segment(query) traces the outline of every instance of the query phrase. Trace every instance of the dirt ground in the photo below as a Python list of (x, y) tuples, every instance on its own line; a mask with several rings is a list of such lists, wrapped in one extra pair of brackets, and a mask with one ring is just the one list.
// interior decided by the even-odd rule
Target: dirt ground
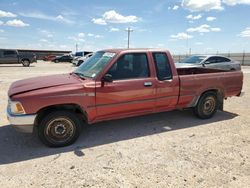
[(84, 130), (76, 143), (71, 146), (57, 149), (44, 146), (38, 139), (36, 135), (31, 135), (17, 132), (9, 125), (6, 118), (7, 92), (9, 86), (13, 81), (30, 77), (68, 72), (74, 69), (70, 64), (59, 64), (39, 62), (27, 68), (19, 65), (0, 65), (0, 184), (0, 188), (27, 187), (134, 187), (238, 187), (242, 188), (249, 187), (250, 181), (250, 67), (244, 67), (244, 86), (245, 96), (231, 98), (225, 101), (225, 111), (217, 113), (211, 120), (200, 120), (193, 116), (191, 111), (175, 111), (106, 122), (96, 124)]

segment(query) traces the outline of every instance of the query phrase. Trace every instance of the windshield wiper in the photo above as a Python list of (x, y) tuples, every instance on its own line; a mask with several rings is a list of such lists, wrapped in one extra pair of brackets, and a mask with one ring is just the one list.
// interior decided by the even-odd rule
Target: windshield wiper
[(79, 72), (72, 72), (72, 74), (74, 74), (81, 78), (81, 79), (85, 79), (84, 74)]

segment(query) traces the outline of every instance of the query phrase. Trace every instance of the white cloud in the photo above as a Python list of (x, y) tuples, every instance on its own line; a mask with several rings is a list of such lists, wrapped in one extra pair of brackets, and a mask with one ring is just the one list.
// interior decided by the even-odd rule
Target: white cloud
[(234, 6), (238, 4), (241, 4), (250, 5), (250, 0), (222, 0), (222, 2), (230, 6)]
[(7, 12), (0, 10), (0, 17), (16, 17), (17, 15), (10, 12)]
[(30, 25), (28, 24), (23, 22), (22, 20), (14, 19), (15, 20), (10, 20), (5, 23), (5, 25), (15, 27), (25, 27)]
[(121, 30), (118, 28), (110, 28), (110, 32), (117, 32)]
[(81, 37), (85, 37), (85, 34), (84, 33), (80, 33), (79, 32), (78, 37), (83, 38)]
[(6, 40), (8, 38), (4, 37), (0, 37), (0, 40)]
[(203, 15), (199, 14), (196, 16), (195, 16), (191, 14), (185, 17), (190, 20), (197, 20), (201, 18), (203, 17), (201, 16)]
[(155, 11), (158, 12), (162, 11), (167, 3), (166, 1), (161, 1), (157, 4), (156, 5), (154, 8)]
[(47, 30), (42, 29), (38, 29), (38, 30), (40, 33), (42, 35), (46, 37), (51, 38), (53, 37), (53, 33)]
[(210, 25), (204, 24), (203, 25), (196, 27), (192, 28), (188, 28), (187, 31), (188, 32), (196, 32), (203, 33), (212, 32), (210, 31), (216, 32), (221, 31), (221, 29), (217, 27), (211, 27)]
[(216, 20), (216, 17), (207, 17), (206, 20), (208, 21), (212, 21)]
[(30, 13), (19, 13), (20, 15), (24, 17), (33, 18), (47, 20), (60, 22), (69, 24), (73, 24), (74, 22), (75, 21), (66, 18), (61, 15), (53, 16), (47, 15), (43, 13), (39, 12), (32, 12)]
[(68, 39), (71, 40), (75, 41), (76, 42), (85, 42), (85, 39), (79, 37), (73, 36), (69, 36)]
[(91, 33), (86, 34), (90, 37), (93, 37), (95, 35)]
[(59, 48), (62, 49), (69, 49), (71, 48), (66, 45), (59, 45)]
[(202, 45), (204, 43), (200, 42), (196, 42), (195, 45)]
[(41, 39), (38, 41), (43, 42), (48, 42), (48, 40), (46, 39)]
[(158, 46), (156, 47), (164, 47), (164, 44), (160, 43), (156, 45)]
[(3, 33), (5, 31), (2, 29), (0, 29), (0, 33)]
[(107, 25), (106, 21), (105, 20), (101, 18), (96, 18), (98, 19), (94, 18), (93, 17), (92, 22), (99, 25)]
[(5, 23), (1, 21), (0, 20), (0, 25), (3, 25)]
[(101, 35), (96, 35), (93, 37), (98, 38), (103, 38), (103, 36)]
[(93, 23), (101, 25), (107, 25), (107, 23), (134, 23), (139, 21), (139, 18), (133, 15), (125, 16), (122, 15), (118, 13), (114, 10), (112, 10), (105, 12), (102, 16), (102, 18), (94, 18), (92, 19)]
[(171, 35), (170, 38), (172, 39), (179, 40), (183, 40), (193, 38), (193, 36), (191, 35), (187, 35), (189, 34), (185, 33), (181, 32), (183, 33), (179, 33), (175, 35)]
[(203, 11), (218, 10), (223, 10), (223, 7), (221, 5), (221, 0), (182, 0), (182, 5), (184, 8), (189, 10), (193, 12), (199, 11)]
[(238, 36), (243, 37), (243, 38), (250, 37), (250, 27), (247, 27), (246, 29), (241, 32)]
[(221, 30), (221, 29), (217, 27), (213, 28), (211, 28), (211, 31), (216, 32), (222, 31)]
[(178, 5), (174, 5), (173, 10), (176, 10), (180, 7)]
[(98, 35), (96, 35), (92, 33), (88, 33), (87, 36), (90, 37), (99, 38), (103, 38), (105, 36), (101, 35), (96, 34)]

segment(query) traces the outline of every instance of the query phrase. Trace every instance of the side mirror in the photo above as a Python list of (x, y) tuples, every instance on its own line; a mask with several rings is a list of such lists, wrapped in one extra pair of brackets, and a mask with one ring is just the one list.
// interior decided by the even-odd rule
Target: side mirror
[(111, 74), (105, 74), (102, 79), (102, 82), (113, 82), (113, 79)]

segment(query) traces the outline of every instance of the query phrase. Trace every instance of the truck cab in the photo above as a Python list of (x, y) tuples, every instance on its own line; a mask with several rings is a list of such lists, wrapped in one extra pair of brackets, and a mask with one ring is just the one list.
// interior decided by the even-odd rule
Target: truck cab
[(18, 59), (18, 54), (17, 50), (0, 50), (0, 64), (7, 64), (5, 63), (12, 64), (16, 64)]

